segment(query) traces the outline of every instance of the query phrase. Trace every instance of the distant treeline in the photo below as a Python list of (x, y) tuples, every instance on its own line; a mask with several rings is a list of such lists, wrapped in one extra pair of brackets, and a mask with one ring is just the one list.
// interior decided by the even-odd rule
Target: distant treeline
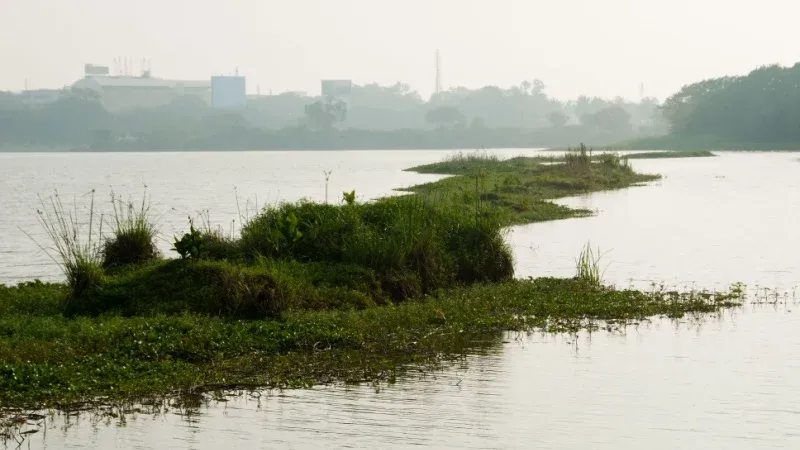
[(728, 76), (710, 79), (687, 85), (664, 102), (661, 110), (670, 127), (670, 135), (660, 139), (645, 139), (635, 142), (634, 146), (646, 145), (652, 147), (677, 148), (786, 149), (798, 149), (800, 142), (800, 62), (791, 67), (783, 67), (776, 65), (760, 67), (745, 76)]
[(547, 97), (539, 80), (508, 89), (489, 87), (473, 90), (458, 88), (435, 95), (427, 102), (405, 84), (356, 86), (347, 100), (313, 97), (292, 92), (252, 98), (244, 109), (233, 111), (214, 110), (197, 98), (182, 97), (160, 107), (111, 113), (105, 110), (97, 97), (84, 92), (68, 92), (56, 102), (42, 105), (24, 105), (12, 95), (0, 94), (0, 146), (52, 146), (103, 149), (283, 149), (508, 147), (555, 146), (584, 141), (599, 145), (641, 136), (653, 136), (666, 132), (666, 123), (661, 119), (656, 99), (647, 98), (637, 104), (620, 98), (612, 100), (582, 97), (574, 101), (564, 102)]

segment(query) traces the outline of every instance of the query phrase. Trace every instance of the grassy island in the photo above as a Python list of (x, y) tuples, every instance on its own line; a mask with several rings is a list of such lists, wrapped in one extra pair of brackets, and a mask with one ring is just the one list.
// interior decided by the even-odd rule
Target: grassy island
[(601, 285), (595, 261), (587, 253), (579, 262), (575, 279), (514, 279), (512, 254), (504, 238), (507, 225), (588, 214), (551, 203), (550, 199), (588, 192), (629, 187), (658, 177), (636, 173), (625, 160), (611, 154), (596, 159), (583, 150), (556, 161), (533, 158), (501, 159), (465, 156), (409, 170), (454, 175), (436, 182), (412, 187), (409, 194), (360, 204), (352, 191), (337, 205), (297, 202), (268, 207), (246, 223), (236, 237), (208, 227), (190, 227), (190, 232), (175, 238), (174, 259), (160, 255), (154, 243), (156, 234), (145, 202), (135, 205), (112, 198), (114, 211), (103, 235), (91, 231), (98, 217), (78, 221), (57, 197), (44, 202), (40, 219), (53, 241), (52, 251), (66, 273), (67, 283), (33, 282), (0, 287), (0, 404), (3, 409), (68, 408), (120, 402), (146, 402), (173, 396), (239, 388), (307, 386), (316, 383), (378, 381), (391, 382), (407, 368), (432, 364), (458, 355), (503, 330), (574, 331), (585, 327), (616, 326), (653, 316), (713, 312), (739, 303), (741, 291), (722, 293), (619, 290)]

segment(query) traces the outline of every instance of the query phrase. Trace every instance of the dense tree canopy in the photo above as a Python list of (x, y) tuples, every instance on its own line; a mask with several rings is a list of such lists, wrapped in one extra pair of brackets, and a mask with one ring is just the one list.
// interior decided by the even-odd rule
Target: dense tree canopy
[[(185, 148), (200, 146), (269, 148), (278, 144), (294, 148), (296, 142), (306, 142), (312, 146), (325, 146), (324, 142), (315, 142), (321, 132), (350, 130), (348, 140), (360, 133), (363, 138), (352, 145), (392, 145), (397, 147), (422, 146), (419, 132), (432, 132), (430, 144), (436, 146), (459, 145), (473, 146), (516, 145), (534, 146), (565, 145), (580, 141), (579, 136), (596, 143), (610, 143), (618, 139), (653, 133), (652, 120), (660, 114), (656, 100), (649, 99), (636, 103), (623, 100), (581, 97), (574, 101), (561, 101), (547, 96), (545, 84), (539, 80), (527, 80), (509, 88), (487, 86), (477, 89), (457, 87), (436, 94), (426, 101), (406, 84), (401, 83), (385, 86), (376, 84), (354, 85), (351, 94), (344, 99), (313, 97), (296, 91), (250, 98), (245, 108), (222, 112), (211, 108), (200, 99), (191, 96), (179, 97), (164, 106), (108, 113), (93, 92), (67, 90), (59, 101), (48, 104), (24, 104), (20, 96), (0, 93), (0, 144), (62, 145), (79, 147), (112, 148)], [(417, 139), (413, 142), (399, 141), (393, 145), (377, 137), (377, 131), (387, 132), (386, 139)], [(626, 120), (603, 119), (601, 112), (610, 108)], [(436, 130), (457, 131), (462, 134), (456, 141)], [(302, 138), (297, 137), (303, 133), (318, 133)], [(583, 121), (598, 114), (598, 120)]]
[(715, 136), (732, 141), (751, 142), (797, 142), (800, 138), (800, 63), (791, 67), (781, 67), (776, 65), (761, 67), (744, 76), (715, 78), (685, 86), (677, 93), (667, 99), (661, 109), (670, 126), (672, 134), (686, 136)]

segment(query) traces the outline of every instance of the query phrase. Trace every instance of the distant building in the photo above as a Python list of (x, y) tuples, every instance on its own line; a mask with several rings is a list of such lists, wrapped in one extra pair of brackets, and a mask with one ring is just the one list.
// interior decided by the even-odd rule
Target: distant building
[(25, 105), (41, 105), (53, 103), (63, 97), (65, 93), (65, 89), (40, 89), (36, 90), (26, 90), (14, 95), (16, 100)]
[(246, 91), (246, 80), (244, 76), (211, 76), (211, 104), (212, 108), (225, 109), (240, 108), (246, 106), (248, 98)]
[(141, 108), (151, 108), (165, 105), (182, 96), (190, 96), (198, 98), (207, 104), (211, 102), (211, 81), (189, 81), (169, 80), (151, 77), (148, 71), (141, 76), (112, 76), (87, 74), (83, 79), (79, 80), (72, 85), (73, 90), (93, 91), (107, 110), (112, 111)]

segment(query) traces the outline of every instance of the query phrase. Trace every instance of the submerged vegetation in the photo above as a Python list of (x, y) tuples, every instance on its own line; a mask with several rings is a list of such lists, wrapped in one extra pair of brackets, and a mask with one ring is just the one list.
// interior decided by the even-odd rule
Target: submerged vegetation
[(506, 225), (586, 214), (550, 203), (549, 199), (599, 190), (620, 188), (658, 178), (635, 173), (626, 160), (614, 154), (596, 157), (583, 147), (555, 163), (535, 158), (515, 158), (504, 161), (483, 155), (460, 155), (441, 163), (412, 169), (416, 171), (456, 175), (409, 189), (415, 194), (357, 203), (355, 192), (344, 193), (339, 205), (296, 202), (267, 207), (245, 223), (239, 236), (191, 223), (188, 232), (174, 238), (175, 259), (165, 259), (154, 247), (157, 232), (147, 203), (112, 201), (115, 212), (105, 237), (92, 200), (88, 222), (76, 219), (76, 212), (64, 208), (57, 196), (41, 205), (40, 218), (66, 276), (66, 284), (25, 283), (12, 287), (0, 286), (0, 406), (64, 408), (86, 403), (140, 400), (178, 393), (230, 388), (301, 386), (337, 381), (391, 380), (409, 365), (431, 364), (464, 351), (480, 333), (538, 328), (563, 332), (596, 326), (596, 321), (630, 321), (657, 315), (676, 317), (695, 312), (711, 312), (739, 303), (741, 290), (726, 293), (617, 290), (602, 286), (598, 255), (587, 246), (577, 263), (576, 278), (513, 280), (513, 258), (505, 238)]

